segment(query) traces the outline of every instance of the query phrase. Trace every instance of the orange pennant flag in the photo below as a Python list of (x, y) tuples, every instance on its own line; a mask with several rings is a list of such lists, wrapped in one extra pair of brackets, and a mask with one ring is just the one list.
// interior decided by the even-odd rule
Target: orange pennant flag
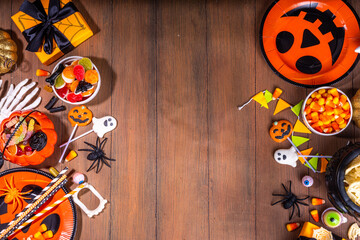
[[(301, 154), (304, 155), (310, 155), (313, 149), (314, 148), (311, 148), (301, 151)], [(306, 159), (308, 158), (303, 159), (305, 158), (299, 157), (299, 161), (303, 164), (305, 163), (305, 159)]]
[(283, 100), (279, 98), (279, 99), (274, 112), (273, 115), (275, 115), (280, 112), (287, 108), (291, 107), (292, 106)]

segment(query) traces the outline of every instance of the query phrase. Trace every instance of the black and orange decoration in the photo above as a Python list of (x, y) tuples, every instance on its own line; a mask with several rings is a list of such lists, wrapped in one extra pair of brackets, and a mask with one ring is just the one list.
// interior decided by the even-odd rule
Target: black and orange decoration
[(314, 87), (331, 84), (341, 80), (349, 74), (356, 65), (360, 58), (355, 50), (360, 44), (360, 24), (359, 17), (349, 4), (341, 0), (330, 0), (302, 1), (294, 0), (280, 0), (274, 2), (266, 12), (261, 25), (260, 36), (260, 41), (263, 54), (267, 62), (276, 74), (282, 78), (294, 84), (306, 87)]
[[(53, 177), (49, 174), (39, 170), (24, 168), (15, 168), (4, 171), (0, 173), (0, 189), (7, 189), (6, 182), (18, 190), (21, 197), (19, 200), (21, 204), (17, 203), (16, 210), (13, 206), (14, 202), (5, 200), (6, 196), (0, 196), (0, 231), (6, 228), (8, 223), (12, 221), (18, 213), (22, 211), (27, 204), (31, 203), (35, 196), (39, 194), (50, 182)], [(68, 199), (58, 206), (53, 210), (46, 213), (41, 217), (22, 229), (17, 231), (8, 239), (13, 240), (29, 239), (27, 238), (36, 234), (47, 235), (51, 230), (52, 240), (65, 239), (73, 240), (74, 239), (77, 223), (76, 209), (72, 200)], [(65, 187), (63, 187), (52, 197), (47, 202), (51, 204), (68, 193)], [(42, 210), (49, 204), (44, 204), (37, 212)], [(0, 190), (0, 194), (5, 192)]]

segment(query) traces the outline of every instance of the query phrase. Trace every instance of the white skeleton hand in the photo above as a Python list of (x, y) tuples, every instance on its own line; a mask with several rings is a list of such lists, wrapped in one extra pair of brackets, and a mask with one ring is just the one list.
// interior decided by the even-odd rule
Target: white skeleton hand
[[(41, 97), (39, 97), (33, 102), (27, 106), (26, 106), (35, 95), (38, 92), (39, 88), (37, 87), (34, 89), (23, 99), (23, 97), (28, 91), (34, 87), (36, 83), (34, 82), (26, 85), (29, 79), (26, 79), (21, 82), (14, 88), (14, 84), (11, 84), (7, 93), (5, 97), (0, 100), (0, 122), (9, 116), (13, 111), (24, 110), (34, 109), (39, 105), (41, 101)], [(0, 79), (0, 87), (2, 83)]]

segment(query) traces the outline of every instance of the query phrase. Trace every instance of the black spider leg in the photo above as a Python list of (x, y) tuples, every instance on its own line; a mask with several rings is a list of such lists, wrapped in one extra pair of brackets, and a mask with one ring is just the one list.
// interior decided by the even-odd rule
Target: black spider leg
[(105, 157), (102, 157), (100, 158), (102, 162), (110, 168), (111, 168), (111, 165), (103, 158)]
[(97, 150), (97, 147), (94, 145), (87, 142), (83, 142), (95, 150)]
[(277, 196), (288, 197), (290, 195), (278, 194), (272, 194), (272, 196)]
[(95, 163), (99, 161), (96, 159), (96, 160), (93, 160), (93, 162), (89, 168), (88, 168), (87, 172), (88, 172), (97, 166), (94, 164), (97, 164)]
[(307, 196), (307, 197), (300, 199), (296, 199), (299, 201), (305, 200), (309, 198), (311, 196)]
[(291, 192), (291, 180), (290, 183), (290, 190), (288, 191), (283, 183), (282, 184), (283, 187), (286, 192), (286, 194), (290, 194)]
[[(107, 138), (106, 138), (102, 141), (101, 142), (99, 145), (99, 148), (102, 150), (105, 145), (107, 141)], [(100, 138), (98, 138), (98, 139), (100, 143)]]
[(292, 205), (292, 210), (291, 214), (289, 218), (289, 222), (292, 218), (294, 213), (294, 209), (295, 209), (294, 205)]
[(306, 203), (300, 202), (301, 201), (296, 201), (296, 203), (306, 206), (310, 206)]
[(99, 173), (103, 166), (103, 161), (102, 163), (101, 158), (98, 159), (99, 164), (97, 166), (96, 173)]
[(287, 200), (287, 198), (285, 198), (283, 199), (271, 204), (271, 206), (273, 206), (281, 202), (283, 202)]

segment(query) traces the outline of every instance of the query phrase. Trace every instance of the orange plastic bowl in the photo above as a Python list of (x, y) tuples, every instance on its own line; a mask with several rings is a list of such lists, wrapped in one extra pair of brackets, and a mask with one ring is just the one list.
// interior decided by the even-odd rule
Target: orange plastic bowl
[(287, 0), (280, 0), (274, 2), (268, 9), (263, 18), (260, 33), (260, 44), (262, 52), (268, 64), (275, 73), (285, 80), (296, 85), (307, 87), (317, 87), (332, 84), (344, 78), (353, 70), (360, 58), (355, 50), (360, 44), (360, 21), (358, 16), (351, 6), (347, 2), (340, 0), (321, 0), (309, 1)]
[[(26, 227), (20, 230), (16, 230), (14, 233), (9, 239), (17, 239), (19, 240), (26, 239), (31, 235), (33, 235), (38, 232), (40, 226), (43, 221), (46, 221), (49, 228), (54, 230), (54, 236), (51, 240), (66, 239), (70, 240), (74, 239), (77, 223), (77, 219), (76, 210), (73, 202), (71, 199), (67, 199), (51, 211), (46, 212), (43, 216), (32, 222), (29, 228)], [(24, 168), (13, 168), (15, 169), (6, 170), (0, 173), (0, 189), (7, 189), (4, 178), (10, 183), (12, 176), (14, 179), (14, 186), (20, 191), (25, 192), (32, 188), (34, 192), (23, 196), (33, 198), (41, 189), (47, 186), (53, 178), (50, 174), (39, 170)], [(31, 201), (29, 200), (20, 200), (22, 204), (22, 208), (18, 207), (13, 213), (13, 203), (8, 204), (4, 202), (4, 197), (0, 197), (0, 231), (6, 228), (7, 224), (15, 218), (15, 215), (22, 211), (25, 206)], [(36, 212), (43, 210), (48, 204), (51, 204), (68, 193), (67, 189), (63, 187), (43, 205)], [(48, 223), (51, 219), (52, 224)]]

